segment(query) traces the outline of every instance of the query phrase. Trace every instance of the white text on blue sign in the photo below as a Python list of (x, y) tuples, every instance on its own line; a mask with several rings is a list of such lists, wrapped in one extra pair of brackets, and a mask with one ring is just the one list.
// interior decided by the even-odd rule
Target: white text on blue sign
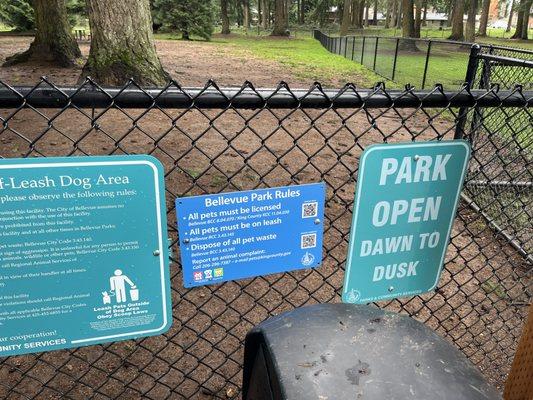
[(264, 275), (298, 269), (317, 267), (321, 261), (325, 188), (323, 183), (313, 184), (182, 198), (176, 200), (180, 238), (180, 248), (184, 273), (184, 286), (190, 287)]

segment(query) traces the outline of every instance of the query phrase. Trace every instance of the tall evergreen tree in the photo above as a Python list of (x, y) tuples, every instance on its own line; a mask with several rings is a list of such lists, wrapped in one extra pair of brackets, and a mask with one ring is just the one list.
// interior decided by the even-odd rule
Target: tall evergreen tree
[(14, 65), (15, 64), (32, 60), (47, 61), (51, 62), (63, 67), (72, 66), (81, 54), (79, 47), (71, 32), (71, 28), (68, 20), (65, 0), (34, 0), (35, 23), (36, 29), (35, 37), (28, 50), (24, 52), (16, 54), (6, 59), (4, 66)]
[(228, 0), (220, 0), (221, 15), (222, 29), (221, 33), (224, 34), (229, 34), (231, 33), (230, 28), (230, 23), (228, 13)]
[(420, 38), (421, 34), (422, 13), (421, 12), (421, 0), (415, 0), (414, 3), (415, 7), (414, 24), (414, 37), (416, 38)]
[(414, 0), (402, 0), (402, 10), (403, 14), (402, 19), (402, 37), (407, 38), (412, 38), (416, 36), (415, 28), (414, 11)]
[(393, 6), (393, 1), (391, 0), (387, 0), (386, 5), (386, 9), (385, 26), (384, 24), (385, 29), (388, 29), (390, 27), (390, 23), (392, 18)]
[(466, 28), (465, 31), (465, 40), (468, 42), (475, 42), (475, 28), (477, 8), (477, 0), (469, 0)]
[(482, 11), (481, 13), (479, 27), (477, 35), (481, 37), (485, 37), (487, 34), (488, 16), (489, 18), (490, 6), (491, 0), (483, 0), (482, 5)]
[(507, 23), (506, 32), (510, 32), (511, 31), (512, 23), (514, 12), (515, 4), (515, 0), (512, 0), (509, 11), (508, 21)]
[(275, 0), (275, 6), (274, 23), (273, 30), (271, 34), (273, 36), (288, 36), (288, 24), (287, 5), (286, 0)]
[(30, 0), (0, 0), (0, 20), (17, 31), (27, 31), (34, 28), (34, 12)]
[(351, 6), (352, 0), (344, 0), (344, 4), (342, 12), (342, 17), (340, 29), (340, 36), (346, 36), (348, 32), (349, 27), (351, 23)]
[(523, 39), (528, 40), (528, 32), (530, 12), (533, 1), (531, 0), (521, 0), (518, 11), (517, 19), (517, 23), (515, 33), (510, 37), (513, 39)]
[(250, 4), (249, 0), (243, 0), (242, 6), (243, 10), (243, 24), (245, 28), (245, 29), (249, 29), (251, 26), (251, 15)]
[(154, 0), (153, 8), (154, 20), (162, 24), (165, 29), (181, 31), (183, 39), (189, 40), (192, 34), (203, 38), (209, 40), (213, 32), (213, 27), (214, 21), (212, 0)]
[(402, 28), (402, 37), (405, 38), (399, 42), (399, 48), (402, 50), (415, 52), (416, 51), (420, 51), (416, 45), (416, 41), (412, 39), (417, 37), (416, 35), (414, 9), (414, 0), (402, 0), (401, 4), (402, 6), (402, 18), (401, 22)]
[(259, 3), (260, 1), (262, 5), (261, 24), (262, 28), (266, 29), (269, 27), (270, 17), (270, 1), (268, 0), (258, 0)]
[(99, 83), (107, 85), (122, 85), (130, 78), (143, 85), (160, 85), (166, 82), (167, 76), (163, 69), (156, 52), (152, 29), (152, 21), (149, 0), (87, 0), (91, 37), (90, 55), (80, 77), (82, 81), (87, 74), (96, 79)]
[(465, 0), (454, 0), (452, 12), (452, 33), (448, 38), (449, 40), (462, 41), (464, 40), (464, 18)]

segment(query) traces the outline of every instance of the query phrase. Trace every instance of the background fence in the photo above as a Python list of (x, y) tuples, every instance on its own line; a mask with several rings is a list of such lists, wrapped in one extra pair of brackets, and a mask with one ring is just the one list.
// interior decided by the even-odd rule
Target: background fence
[[(465, 81), (472, 45), (471, 43), (432, 39), (417, 39), (376, 36), (329, 36), (315, 29), (314, 36), (329, 51), (364, 65), (386, 79), (402, 84), (410, 84), (418, 88), (432, 87), (438, 83), (448, 88), (460, 88)], [(533, 60), (533, 51), (486, 45), (481, 45), (482, 53), (492, 54), (518, 60)], [(493, 83), (503, 81), (509, 84), (531, 84), (531, 70), (524, 76), (514, 74), (507, 64), (502, 64), (501, 75), (493, 74)]]
[[(318, 83), (309, 90), (292, 90), (283, 83), (275, 90), (257, 89), (247, 83), (241, 88), (221, 89), (211, 82), (201, 89), (185, 89), (174, 83), (163, 89), (140, 90), (133, 82), (121, 89), (104, 89), (89, 81), (79, 87), (59, 88), (44, 80), (34, 87), (11, 87), (0, 81), (0, 157), (30, 157), (148, 153), (158, 158), (165, 166), (169, 225), (175, 259), (171, 266), (174, 325), (168, 333), (157, 337), (53, 352), (0, 359), (0, 399), (188, 399), (233, 398), (239, 396), (244, 335), (250, 328), (270, 316), (307, 304), (339, 301), (347, 248), (359, 156), (371, 143), (452, 139), (457, 133), (474, 142), (469, 180), (495, 180), (494, 171), (501, 171), (511, 180), (531, 181), (533, 153), (531, 123), (532, 92), (519, 87), (506, 91), (491, 90), (446, 92), (439, 86), (430, 91), (386, 91), (381, 85), (372, 90), (356, 90), (351, 84), (338, 91), (323, 90)], [(192, 289), (183, 288), (173, 201), (176, 197), (319, 181), (326, 181), (327, 193), (323, 263), (320, 268), (286, 273)], [(464, 352), (494, 384), (501, 386), (509, 369), (531, 297), (530, 287), (532, 263), (496, 231), (485, 214), (494, 207), (502, 214), (531, 209), (532, 199), (529, 191), (524, 199), (500, 201), (487, 205), (471, 199), (461, 202), (448, 250), (445, 268), (436, 292), (377, 304), (381, 307), (408, 314), (430, 326)], [(475, 125), (471, 116), (477, 109), (524, 116), (530, 122), (521, 141), (501, 130), (507, 122), (498, 118), (494, 124)], [(493, 151), (487, 152), (481, 143), (489, 143)]]

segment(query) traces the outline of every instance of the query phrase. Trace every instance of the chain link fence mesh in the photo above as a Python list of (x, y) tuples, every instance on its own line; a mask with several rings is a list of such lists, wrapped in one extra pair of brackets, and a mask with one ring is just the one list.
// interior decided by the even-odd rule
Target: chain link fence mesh
[[(519, 108), (473, 108), (469, 116), (470, 134), (476, 153), (486, 159), (490, 158), (492, 162), (484, 168), (476, 161), (471, 164), (470, 176), (466, 192), (475, 208), (480, 208), (496, 229), (502, 233), (529, 261), (533, 260), (533, 233), (531, 221), (533, 220), (533, 174), (531, 168), (533, 154), (530, 150), (533, 142), (532, 129), (532, 115), (530, 110)], [(520, 83), (525, 90), (531, 90), (533, 86), (533, 51), (491, 46), (480, 46), (472, 83), (473, 88), (489, 89), (495, 87), (502, 89), (510, 89)], [(486, 132), (493, 132), (491, 139)]]
[[(313, 37), (317, 40), (329, 51), (363, 65), (384, 78), (400, 84), (409, 84), (422, 89), (441, 84), (448, 88), (461, 88), (464, 83), (469, 59), (473, 43), (434, 39), (372, 36), (331, 36), (318, 30), (313, 30)], [(493, 57), (490, 61), (486, 60), (478, 64), (481, 72), (490, 74), (490, 83), (498, 82), (508, 89), (518, 85), (523, 85), (527, 90), (531, 90), (533, 83), (531, 76), (531, 66), (533, 62), (533, 51), (490, 45), (479, 45), (479, 56), (489, 55)], [(481, 82), (490, 87), (487, 75)]]
[[(517, 162), (511, 162), (509, 138), (500, 134), (497, 126), (483, 124), (483, 129), (467, 131), (466, 140), (478, 139), (474, 148), (469, 180), (491, 180), (495, 170), (531, 182), (531, 107), (533, 94), (518, 87), (510, 91), (444, 91), (441, 86), (425, 92), (386, 90), (382, 85), (370, 90), (358, 90), (350, 84), (338, 91), (326, 91), (317, 83), (309, 90), (292, 90), (283, 82), (275, 90), (257, 89), (247, 82), (242, 88), (222, 89), (211, 81), (202, 89), (186, 89), (173, 82), (163, 89), (142, 90), (132, 82), (120, 89), (102, 89), (89, 80), (79, 87), (58, 88), (44, 78), (36, 87), (14, 88), (0, 81), (0, 154), (1, 158), (145, 153), (157, 157), (165, 166), (169, 227), (174, 257), (171, 269), (174, 326), (165, 335), (137, 340), (0, 359), (0, 399), (191, 399), (240, 398), (244, 334), (267, 317), (308, 304), (339, 301), (348, 242), (359, 156), (370, 143), (453, 139), (462, 107), (469, 106), (468, 111), (489, 108), (505, 113), (521, 113), (529, 117), (529, 129), (524, 127), (524, 139)], [(326, 181), (327, 193), (323, 265), (316, 269), (284, 273), (192, 289), (183, 288), (174, 205), (175, 197), (313, 182)], [(419, 296), (378, 303), (379, 307), (404, 313), (424, 322), (458, 347), (496, 385), (501, 386), (510, 366), (530, 300), (531, 263), (497, 232), (483, 213), (493, 209), (514, 219), (525, 209), (531, 210), (530, 194), (523, 200), (503, 199), (473, 208), (467, 197), (461, 201), (447, 254), (445, 268), (436, 291)], [(531, 233), (531, 218), (524, 223)]]

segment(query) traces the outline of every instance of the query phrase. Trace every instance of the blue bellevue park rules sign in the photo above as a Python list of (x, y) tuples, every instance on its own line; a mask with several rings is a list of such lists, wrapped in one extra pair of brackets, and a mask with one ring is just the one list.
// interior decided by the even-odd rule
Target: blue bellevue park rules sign
[(374, 145), (367, 148), (361, 156), (343, 292), (343, 301), (351, 303), (362, 303), (418, 294), (433, 290), (437, 284), (444, 261), (447, 246), (470, 153), (469, 143), (461, 140)]
[(48, 158), (0, 160), (0, 357), (25, 353), (45, 351), (160, 334), (169, 328), (172, 320), (171, 313), (163, 170), (161, 165), (155, 158), (147, 156), (115, 156), (109, 157)]
[(318, 183), (265, 189), (181, 198), (176, 200), (177, 219), (180, 236), (180, 247), (185, 288), (299, 269), (317, 267), (322, 262), (322, 246), (325, 187), (324, 183)]

